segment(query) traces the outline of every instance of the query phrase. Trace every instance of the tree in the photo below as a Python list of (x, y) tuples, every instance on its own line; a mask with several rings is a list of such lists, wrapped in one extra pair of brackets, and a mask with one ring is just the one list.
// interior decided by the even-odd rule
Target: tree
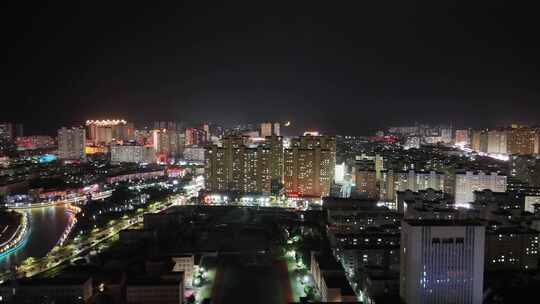
[(309, 300), (313, 300), (315, 297), (315, 291), (313, 286), (311, 285), (307, 285), (304, 287), (304, 291), (306, 295), (306, 296)]
[(27, 266), (29, 266), (35, 263), (35, 261), (36, 261), (34, 257), (29, 257), (23, 261), (22, 264), (22, 265)]

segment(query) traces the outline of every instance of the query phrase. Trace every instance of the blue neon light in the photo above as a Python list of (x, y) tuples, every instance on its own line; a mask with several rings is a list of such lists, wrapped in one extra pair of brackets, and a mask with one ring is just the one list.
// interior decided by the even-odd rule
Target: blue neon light
[(58, 157), (54, 155), (50, 154), (46, 154), (39, 156), (39, 160), (38, 158), (39, 163), (47, 163), (58, 159)]
[(31, 228), (29, 227), (27, 232), (24, 237), (24, 239), (17, 244), (18, 245), (0, 254), (0, 261), (2, 260), (13, 253), (23, 248), (27, 243), (29, 239), (29, 237), (31, 233)]

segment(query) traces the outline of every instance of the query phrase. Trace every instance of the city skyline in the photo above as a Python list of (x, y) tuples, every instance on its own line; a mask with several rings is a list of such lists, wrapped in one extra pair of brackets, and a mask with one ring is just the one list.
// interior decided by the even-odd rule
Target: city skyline
[(415, 1), (379, 2), (177, 1), (168, 6), (160, 2), (72, 2), (9, 3), (3, 8), (5, 33), (4, 98), (0, 112), (0, 303), (224, 304), (383, 303), (433, 303), (494, 304), (534, 302), (540, 285), (540, 64), (536, 9), (504, 0), (486, 3)]
[(399, 3), (391, 10), (376, 4), (336, 7), (294, 4), (289, 6), (228, 4), (208, 7), (204, 4), (180, 4), (176, 7), (149, 8), (145, 6), (115, 4), (104, 7), (95, 4), (45, 5), (28, 8), (10, 7), (10, 15), (18, 17), (9, 28), (6, 73), (10, 74), (7, 89), (7, 104), (0, 115), (0, 121), (15, 121), (24, 123), (29, 131), (47, 129), (49, 134), (61, 126), (88, 119), (118, 116), (132, 121), (175, 120), (190, 120), (194, 117), (225, 124), (241, 121), (292, 121), (299, 130), (315, 128), (332, 134), (347, 133), (360, 135), (390, 125), (443, 122), (474, 127), (507, 125), (513, 122), (535, 124), (540, 113), (538, 82), (538, 45), (534, 42), (532, 18), (527, 18), (528, 11), (503, 2), (487, 5)]

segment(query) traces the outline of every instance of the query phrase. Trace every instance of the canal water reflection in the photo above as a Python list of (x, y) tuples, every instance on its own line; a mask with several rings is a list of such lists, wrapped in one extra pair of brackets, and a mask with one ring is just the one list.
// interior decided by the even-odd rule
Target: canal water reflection
[(55, 206), (46, 208), (32, 209), (28, 210), (29, 215), (30, 231), (25, 243), (20, 247), (4, 257), (0, 261), (0, 271), (6, 270), (20, 263), (24, 260), (29, 257), (39, 258), (45, 256), (55, 245), (61, 236), (69, 221), (69, 214), (65, 206)]

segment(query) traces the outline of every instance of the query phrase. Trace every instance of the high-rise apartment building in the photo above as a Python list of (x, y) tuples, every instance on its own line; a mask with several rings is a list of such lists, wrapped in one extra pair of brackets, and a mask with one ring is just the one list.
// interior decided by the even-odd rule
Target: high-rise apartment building
[(405, 171), (396, 171), (391, 170), (387, 171), (382, 172), (381, 190), (380, 188), (381, 199), (385, 201), (394, 201), (396, 198), (396, 191), (402, 191), (409, 190), (416, 192), (421, 190), (432, 189), (437, 191), (441, 191), (445, 189), (445, 183), (446, 179), (444, 173), (433, 171), (417, 171), (413, 170)]
[(455, 144), (461, 146), (466, 147), (470, 146), (471, 143), (469, 133), (470, 135), (470, 131), (466, 129), (461, 129), (463, 130), (456, 130), (455, 133), (455, 138), (454, 140)]
[(283, 162), (283, 149), (282, 138), (275, 136), (267, 137), (265, 142), (260, 144), (256, 147), (249, 147), (244, 144), (244, 137), (223, 137), (221, 146), (213, 145), (206, 148), (205, 155), (205, 175), (206, 189), (217, 192), (230, 191), (244, 193), (271, 193), (273, 184), (282, 182)]
[(16, 124), (5, 122), (0, 122), (0, 156), (6, 153), (12, 153), (15, 151), (16, 147), (14, 143), (15, 138), (23, 136), (23, 124)]
[(358, 196), (376, 200), (379, 199), (379, 190), (377, 184), (376, 171), (367, 169), (359, 168), (355, 168), (355, 176), (356, 192)]
[(260, 124), (260, 137), (266, 138), (265, 137), (274, 135), (279, 136), (280, 136), (280, 124), (278, 123), (265, 122)]
[(536, 130), (525, 126), (513, 125), (511, 129), (508, 132), (508, 138), (507, 149), (509, 154), (527, 155), (531, 155), (537, 153), (536, 146), (537, 146), (538, 134)]
[(185, 145), (188, 146), (196, 145), (197, 146), (203, 146), (207, 141), (206, 142), (207, 135), (205, 130), (196, 128), (187, 128), (185, 131)]
[(87, 120), (86, 123), (87, 134), (94, 145), (109, 145), (113, 141), (124, 141), (133, 140), (135, 137), (135, 131), (133, 123), (129, 123), (124, 120)]
[(284, 151), (284, 185), (286, 193), (304, 196), (328, 196), (334, 175), (336, 148), (336, 142), (334, 137), (324, 136), (315, 136), (307, 135), (292, 140), (289, 148)]
[(279, 136), (281, 136), (280, 128), (280, 124), (281, 123), (275, 122), (273, 126), (274, 126), (274, 135)]
[(363, 154), (359, 156), (357, 155), (355, 158), (355, 167), (359, 167), (357, 168), (363, 167), (367, 169), (371, 169), (375, 170), (376, 174), (376, 178), (379, 182), (382, 178), (382, 171), (384, 168), (384, 158), (380, 154), (370, 155)]
[(151, 163), (155, 162), (155, 152), (152, 146), (132, 145), (113, 145), (110, 147), (111, 155), (111, 163), (121, 163), (125, 162), (140, 163)]
[(182, 127), (183, 124), (181, 122), (171, 121), (155, 121), (154, 124), (154, 129), (166, 129), (170, 131), (178, 131), (178, 132), (182, 131), (183, 128)]
[(203, 147), (193, 146), (189, 146), (184, 148), (183, 158), (188, 161), (191, 161), (204, 162), (205, 158), (205, 148)]
[(451, 143), (453, 139), (453, 130), (452, 126), (439, 126), (440, 141), (444, 143)]
[(510, 158), (510, 175), (515, 178), (516, 178), (522, 182), (524, 182), (533, 187), (540, 187), (540, 157), (537, 157), (529, 155), (512, 155)]
[(137, 144), (144, 145), (148, 145), (152, 144), (153, 139), (152, 136), (153, 135), (151, 130), (147, 130), (143, 129), (144, 130), (135, 130), (134, 133), (134, 140)]
[(270, 149), (270, 177), (273, 184), (280, 187), (283, 183), (284, 161), (284, 156), (283, 137), (275, 135), (273, 136), (266, 137), (265, 145), (266, 149)]
[(433, 220), (410, 220), (402, 222), (401, 244), (400, 297), (406, 304), (427, 303), (481, 304), (483, 299), (484, 253), (485, 249), (485, 229), (481, 224), (465, 221)]
[(487, 153), (488, 143), (488, 130), (484, 129), (477, 129), (472, 131), (471, 142), (471, 147), (474, 151)]
[(272, 123), (268, 122), (266, 123), (261, 123), (260, 128), (260, 137), (272, 136)]
[(507, 185), (507, 176), (497, 174), (495, 171), (488, 174), (482, 171), (475, 172), (471, 171), (467, 171), (465, 172), (456, 172), (455, 177), (455, 187), (454, 192), (455, 204), (458, 206), (468, 206), (468, 204), (474, 201), (474, 191), (479, 191), (488, 189), (494, 192), (505, 192)]
[(5, 122), (0, 122), (0, 138), (4, 138), (8, 139), (13, 140), (17, 137), (22, 137), (23, 135), (23, 125), (21, 124)]
[(210, 142), (210, 138), (211, 136), (210, 132), (210, 128), (209, 124), (205, 123), (206, 124), (203, 124), (202, 128), (205, 133), (204, 136), (205, 134), (205, 142)]
[(471, 149), (475, 151), (479, 151), (480, 149), (480, 144), (481, 130), (478, 130), (476, 129), (471, 131)]
[(494, 154), (507, 154), (507, 131), (502, 129), (492, 129), (488, 131), (487, 135), (488, 139), (487, 148), (487, 153)]
[(75, 160), (85, 160), (85, 154), (86, 132), (84, 128), (77, 128), (79, 127), (69, 128), (63, 127), (58, 130), (58, 155), (60, 159)]
[(163, 130), (152, 130), (152, 141), (155, 152), (167, 158), (181, 158), (183, 154), (184, 145), (184, 135), (174, 130), (161, 129)]

